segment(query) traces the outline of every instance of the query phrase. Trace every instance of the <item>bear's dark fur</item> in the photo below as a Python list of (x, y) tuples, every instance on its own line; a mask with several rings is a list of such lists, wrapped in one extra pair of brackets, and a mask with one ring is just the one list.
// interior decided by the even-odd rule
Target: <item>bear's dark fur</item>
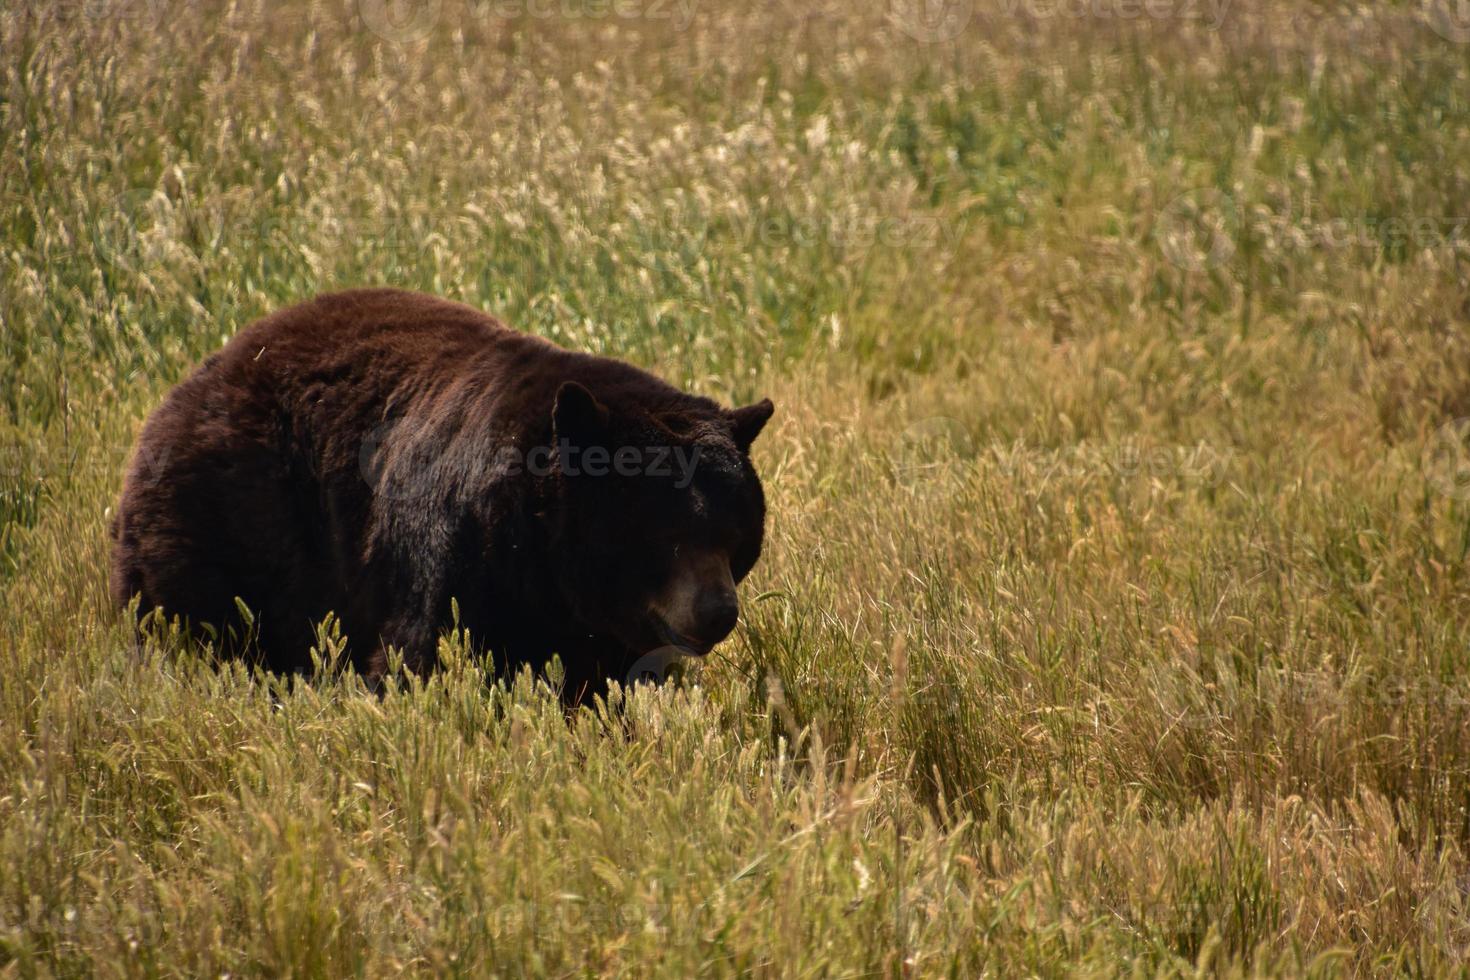
[(255, 614), (252, 655), (275, 672), (308, 671), (313, 626), (331, 611), (339, 616), (354, 665), (370, 679), (382, 678), (389, 644), (403, 652), (405, 667), (422, 673), (433, 669), (438, 635), (451, 623), (451, 599), (457, 599), (462, 623), (502, 667), (540, 666), (558, 652), (566, 669), (569, 697), (601, 686), (652, 649), (673, 646), (702, 654), (734, 627), (734, 585), (750, 571), (762, 550), (764, 495), (747, 450), (773, 411), (769, 400), (734, 410), (680, 391), (628, 363), (568, 351), (513, 329), (470, 307), (415, 293), (379, 288), (327, 295), (276, 313), (244, 329), (172, 391), (143, 427), (113, 524), (112, 598), (123, 605), (140, 595), (140, 608), (239, 633), (236, 596)]

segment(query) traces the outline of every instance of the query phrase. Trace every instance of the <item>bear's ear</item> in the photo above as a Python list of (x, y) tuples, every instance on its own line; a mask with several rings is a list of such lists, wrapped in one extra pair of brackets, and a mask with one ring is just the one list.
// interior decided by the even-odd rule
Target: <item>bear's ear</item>
[(730, 410), (729, 415), (733, 423), (733, 433), (735, 441), (741, 451), (747, 451), (773, 414), (774, 406), (770, 399), (766, 398), (756, 403)]
[(565, 439), (572, 443), (581, 445), (599, 438), (604, 434), (609, 420), (609, 412), (587, 388), (575, 381), (567, 381), (562, 384), (558, 390), (553, 411), (554, 434), (558, 440)]

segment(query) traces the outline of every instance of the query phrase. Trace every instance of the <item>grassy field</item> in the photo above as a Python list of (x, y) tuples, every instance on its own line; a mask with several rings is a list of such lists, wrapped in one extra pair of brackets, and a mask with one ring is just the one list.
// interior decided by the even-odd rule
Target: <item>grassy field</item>
[[(354, 0), (316, 3), (8, 0), (0, 20), (0, 975), (517, 975), (1446, 974), (1470, 956), (1470, 470), (1462, 418), (1470, 415), (1470, 25), (1452, 4), (1135, 0), (750, 0)], [(771, 503), (766, 555), (744, 588), (743, 625), (685, 687), (636, 688), (616, 710), (565, 717), (543, 680), (491, 685), (451, 635), (444, 675), (374, 699), (351, 677), (290, 688), (158, 643), (138, 654), (105, 594), (107, 520), (140, 422), (192, 364), (257, 315), (319, 291), (367, 283), (420, 288), (471, 303), (566, 345), (628, 358), (691, 390), (734, 401), (771, 395), (779, 414), (755, 450)]]

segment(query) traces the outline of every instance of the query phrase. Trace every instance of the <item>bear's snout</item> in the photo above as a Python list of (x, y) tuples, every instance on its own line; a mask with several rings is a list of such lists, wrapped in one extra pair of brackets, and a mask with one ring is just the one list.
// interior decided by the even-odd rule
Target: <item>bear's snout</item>
[(737, 597), (733, 589), (709, 589), (701, 592), (695, 603), (695, 619), (694, 638), (712, 646), (730, 634), (736, 625), (739, 609)]
[(728, 556), (721, 551), (693, 551), (681, 556), (667, 585), (651, 606), (666, 641), (697, 654), (703, 654), (732, 632), (738, 619), (739, 608)]

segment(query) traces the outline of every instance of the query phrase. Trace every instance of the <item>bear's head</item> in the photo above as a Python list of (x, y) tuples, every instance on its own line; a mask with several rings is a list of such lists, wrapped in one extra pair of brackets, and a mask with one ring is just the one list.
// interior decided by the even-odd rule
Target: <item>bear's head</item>
[(613, 637), (636, 656), (668, 645), (702, 656), (733, 630), (739, 613), (735, 585), (749, 573), (761, 553), (765, 512), (763, 489), (749, 457), (749, 448), (774, 411), (769, 399), (734, 410), (688, 396), (651, 404), (614, 396), (605, 401), (582, 383), (568, 381), (558, 389), (552, 418), (557, 498), (548, 511), (560, 581), (579, 628)]

